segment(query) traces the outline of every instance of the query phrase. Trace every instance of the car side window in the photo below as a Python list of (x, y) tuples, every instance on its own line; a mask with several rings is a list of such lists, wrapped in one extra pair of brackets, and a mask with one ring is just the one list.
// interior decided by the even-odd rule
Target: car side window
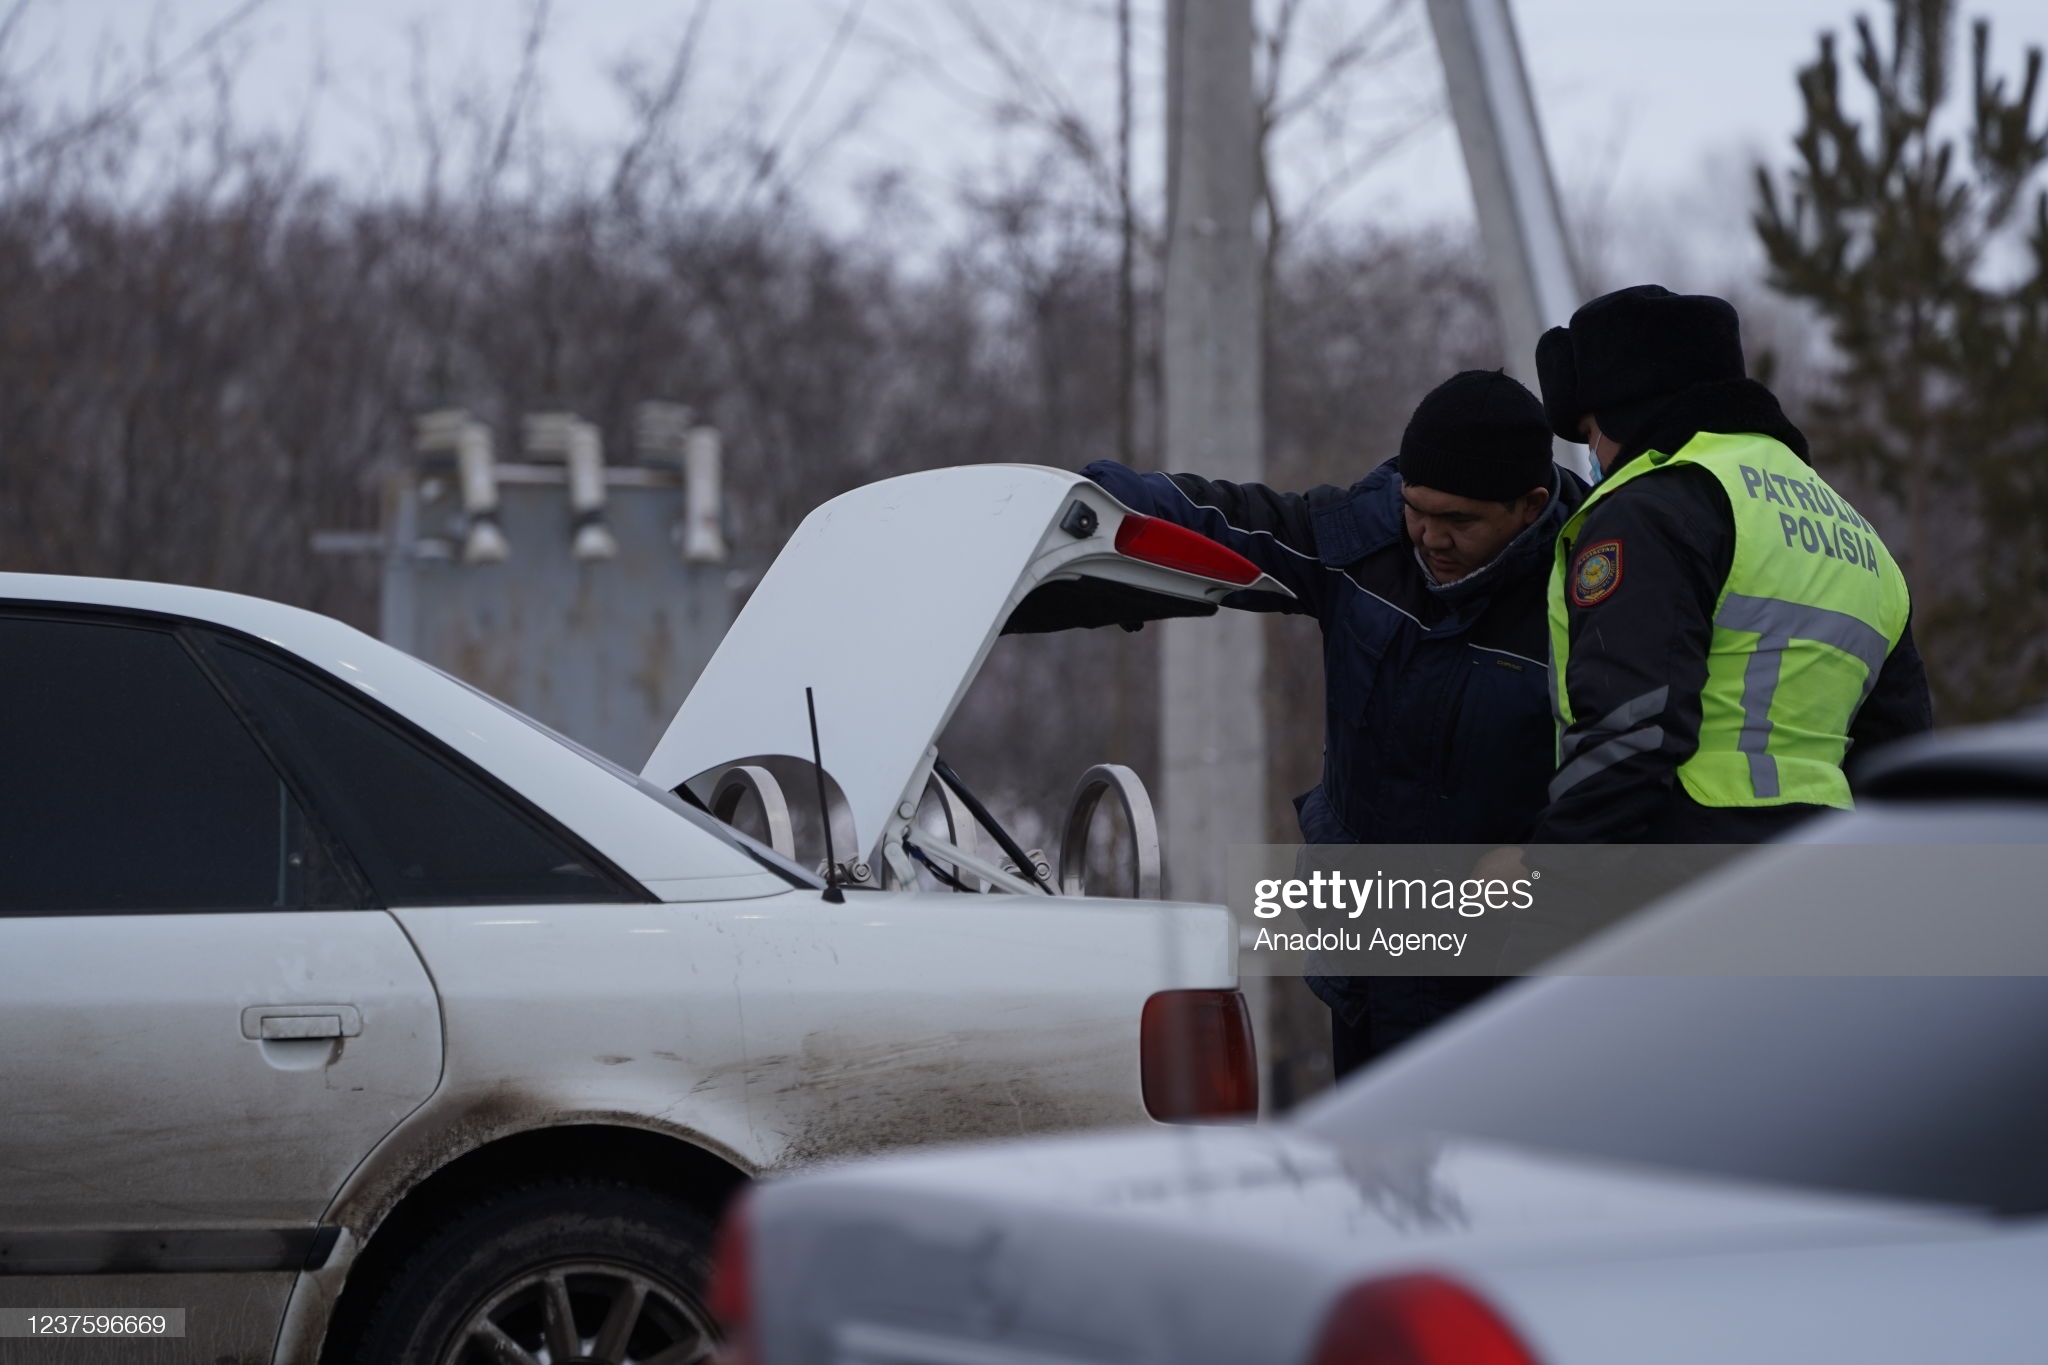
[(185, 647), (167, 630), (136, 624), (8, 614), (0, 622), (0, 914), (124, 913), (280, 909), (354, 904), (355, 899), (278, 771)]
[(238, 639), (208, 633), (205, 651), (292, 770), (298, 774), (319, 819), (339, 836), (385, 905), (562, 903), (641, 900), (645, 894), (569, 835), (426, 738), (334, 684)]

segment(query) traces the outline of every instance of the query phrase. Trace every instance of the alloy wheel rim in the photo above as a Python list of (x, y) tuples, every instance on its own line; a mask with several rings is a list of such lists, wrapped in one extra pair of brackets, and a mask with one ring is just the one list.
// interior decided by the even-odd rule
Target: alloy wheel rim
[(666, 1279), (620, 1262), (586, 1258), (523, 1270), (491, 1293), (466, 1319), (441, 1358), (441, 1365), (706, 1365), (719, 1343), (709, 1313), (694, 1296)]

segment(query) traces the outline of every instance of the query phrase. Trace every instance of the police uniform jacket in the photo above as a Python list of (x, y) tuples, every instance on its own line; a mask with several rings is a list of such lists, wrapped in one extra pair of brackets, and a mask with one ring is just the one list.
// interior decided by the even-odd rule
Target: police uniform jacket
[[(1563, 683), (1573, 720), (1560, 739), (1567, 754), (1625, 731), (1645, 738), (1645, 747), (1554, 793), (1532, 836), (1535, 842), (1665, 843), (1752, 842), (1774, 837), (1820, 809), (1811, 805), (1709, 807), (1693, 800), (1675, 774), (1697, 750), (1716, 604), (1734, 561), (1736, 531), (1727, 492), (1715, 476), (1699, 467), (1673, 467), (1633, 481), (1590, 505), (1576, 541), (1611, 548), (1593, 591), (1567, 595), (1569, 649)], [(1647, 450), (1678, 451), (1700, 433), (1759, 434), (1781, 443), (1810, 464), (1807, 442), (1763, 385), (1744, 379), (1697, 385), (1664, 404), (1623, 448), (1616, 470)], [(1926, 674), (1908, 625), (1886, 657), (1850, 727), (1850, 762), (1874, 745), (1932, 727)], [(1649, 696), (1661, 700), (1651, 711), (1641, 706)]]

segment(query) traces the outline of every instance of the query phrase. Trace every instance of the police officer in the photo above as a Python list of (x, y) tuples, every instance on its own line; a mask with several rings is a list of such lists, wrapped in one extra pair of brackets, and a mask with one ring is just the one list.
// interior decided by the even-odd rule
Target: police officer
[[(1499, 371), (1467, 371), (1426, 395), (1404, 432), (1398, 455), (1346, 489), (1323, 485), (1300, 494), (1182, 474), (1140, 473), (1108, 461), (1083, 470), (1129, 507), (1200, 531), (1252, 560), (1292, 590), (1294, 598), (1276, 605), (1272, 594), (1245, 594), (1230, 605), (1312, 614), (1323, 628), (1326, 744), (1321, 783), (1294, 803), (1307, 842), (1518, 844), (1529, 834), (1554, 768), (1544, 618), (1553, 540), (1586, 491), (1575, 475), (1556, 467), (1542, 406), (1526, 388)], [(1340, 1076), (1478, 996), (1492, 980), (1309, 978), (1311, 987), (1332, 1008), (1335, 1063)]]
[(1746, 377), (1736, 312), (1726, 301), (1643, 285), (1598, 297), (1541, 338), (1536, 357), (1547, 416), (1559, 437), (1589, 444), (1600, 473), (1594, 491), (1563, 525), (1549, 588), (1549, 631), (1559, 729), (1559, 765), (1534, 837), (1543, 842), (1717, 843), (1768, 840), (1817, 810), (1851, 805), (1846, 754), (1932, 726), (1924, 666), (1911, 640), (1908, 586), (1875, 528), (1810, 466), (1808, 444), (1766, 387)]

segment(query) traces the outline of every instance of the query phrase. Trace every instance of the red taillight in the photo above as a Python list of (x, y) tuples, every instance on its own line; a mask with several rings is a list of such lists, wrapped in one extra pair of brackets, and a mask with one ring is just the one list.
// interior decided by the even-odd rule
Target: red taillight
[(1439, 1274), (1420, 1273), (1362, 1283), (1346, 1292), (1327, 1317), (1310, 1365), (1538, 1365), (1534, 1357), (1496, 1312), (1469, 1289)]
[(1259, 1106), (1256, 1057), (1248, 1010), (1241, 994), (1234, 990), (1184, 990), (1155, 993), (1145, 1003), (1141, 1017), (1140, 1059), (1143, 1094), (1148, 1113), (1156, 1120), (1167, 1121), (1255, 1117)]
[(723, 1217), (714, 1240), (711, 1270), (705, 1304), (729, 1337), (737, 1340), (751, 1324), (752, 1313), (751, 1234), (750, 1195), (742, 1193), (732, 1201)]
[(1117, 528), (1114, 545), (1118, 553), (1151, 564), (1241, 586), (1258, 581), (1262, 571), (1252, 561), (1197, 532), (1168, 521), (1135, 513), (1126, 515)]

